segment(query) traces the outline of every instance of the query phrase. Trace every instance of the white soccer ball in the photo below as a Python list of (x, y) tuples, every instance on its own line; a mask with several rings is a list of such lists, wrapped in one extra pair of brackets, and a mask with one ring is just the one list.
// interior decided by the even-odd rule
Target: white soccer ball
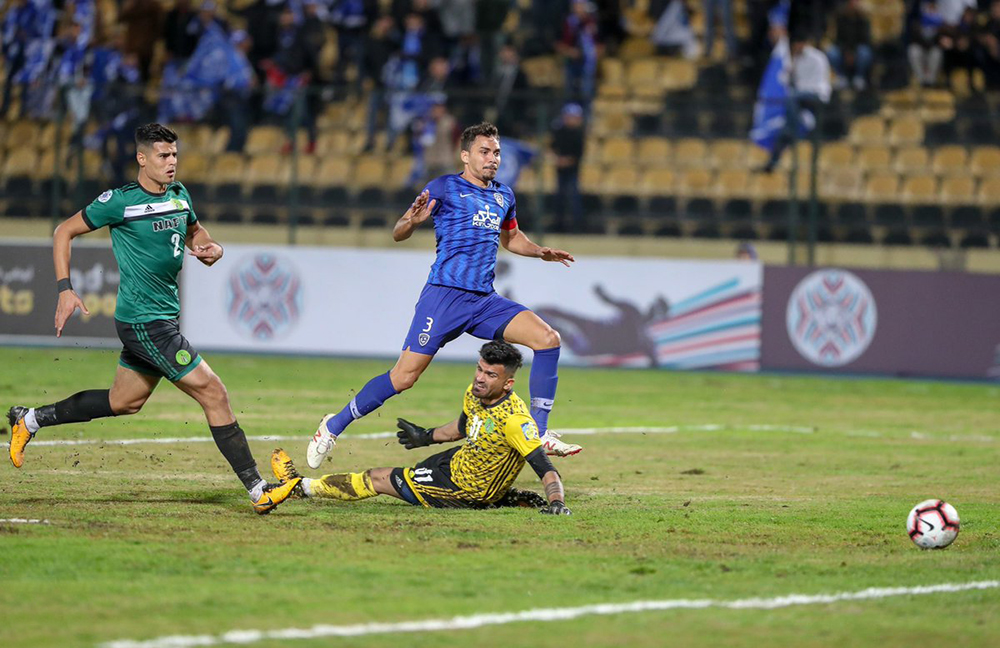
[(907, 519), (907, 530), (910, 538), (918, 546), (924, 549), (942, 549), (948, 546), (954, 541), (958, 534), (960, 526), (960, 520), (955, 508), (942, 500), (936, 499), (930, 499), (917, 504), (911, 511)]

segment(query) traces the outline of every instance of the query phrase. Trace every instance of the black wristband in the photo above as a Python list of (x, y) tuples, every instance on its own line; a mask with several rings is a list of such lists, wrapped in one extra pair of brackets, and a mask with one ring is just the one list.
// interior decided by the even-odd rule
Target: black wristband
[(59, 293), (68, 290), (73, 290), (70, 278), (64, 278), (57, 281), (57, 289)]

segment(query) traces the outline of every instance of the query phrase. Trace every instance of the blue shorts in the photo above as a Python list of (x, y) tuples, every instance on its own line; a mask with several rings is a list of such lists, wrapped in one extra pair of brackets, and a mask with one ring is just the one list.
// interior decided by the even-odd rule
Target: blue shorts
[(485, 340), (500, 339), (507, 325), (518, 313), (528, 310), (525, 306), (494, 293), (479, 293), (451, 287), (426, 284), (415, 307), (415, 314), (402, 348), (428, 355), (433, 355), (446, 344), (466, 332)]

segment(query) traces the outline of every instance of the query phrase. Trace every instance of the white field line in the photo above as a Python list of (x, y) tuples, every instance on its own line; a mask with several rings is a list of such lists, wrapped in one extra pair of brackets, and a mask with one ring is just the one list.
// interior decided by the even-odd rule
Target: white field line
[(52, 523), (47, 519), (36, 519), (14, 518), (8, 519), (0, 519), (0, 524), (43, 524), (47, 525)]
[(464, 630), (515, 623), (564, 621), (586, 616), (603, 616), (678, 609), (703, 609), (714, 608), (738, 610), (770, 610), (794, 606), (831, 604), (843, 601), (873, 600), (901, 596), (909, 596), (993, 589), (1000, 587), (1000, 580), (963, 583), (951, 583), (911, 587), (871, 588), (859, 591), (809, 595), (795, 594), (769, 598), (750, 598), (725, 601), (706, 599), (678, 599), (639, 601), (629, 603), (601, 604), (573, 607), (526, 610), (519, 612), (479, 614), (447, 618), (344, 625), (316, 625), (310, 628), (292, 628), (266, 631), (250, 630), (235, 630), (217, 635), (183, 635), (165, 636), (148, 640), (118, 640), (100, 644), (100, 648), (188, 648), (234, 644), (245, 645), (267, 640), (313, 639), (327, 637), (353, 637), (382, 634)]
[[(560, 434), (575, 435), (621, 434), (672, 434), (686, 432), (705, 432), (744, 429), (752, 431), (783, 432), (810, 434), (814, 432), (813, 428), (797, 426), (767, 425), (752, 425), (740, 427), (716, 424), (707, 425), (685, 425), (661, 427), (612, 427), (567, 429), (557, 430)], [(51, 440), (31, 440), (32, 447), (51, 446), (112, 445), (167, 444), (213, 442), (212, 437), (208, 436), (175, 438), (170, 437), (135, 439), (73, 439)], [(280, 435), (248, 436), (249, 441), (299, 441), (308, 439), (312, 434)], [(377, 439), (396, 438), (396, 432), (386, 432), (347, 434), (344, 439)]]

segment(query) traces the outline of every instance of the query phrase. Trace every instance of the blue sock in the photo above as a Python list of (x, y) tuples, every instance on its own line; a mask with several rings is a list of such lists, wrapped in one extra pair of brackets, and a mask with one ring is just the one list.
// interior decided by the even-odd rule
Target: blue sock
[(530, 412), (538, 427), (540, 435), (544, 435), (548, 428), (548, 418), (552, 408), (558, 382), (557, 368), (560, 351), (559, 347), (535, 351), (531, 367), (529, 380), (530, 396)]
[(378, 408), (387, 400), (398, 393), (393, 386), (388, 373), (384, 373), (371, 379), (349, 403), (334, 417), (327, 422), (328, 431), (335, 436), (339, 436), (353, 420), (363, 417)]

